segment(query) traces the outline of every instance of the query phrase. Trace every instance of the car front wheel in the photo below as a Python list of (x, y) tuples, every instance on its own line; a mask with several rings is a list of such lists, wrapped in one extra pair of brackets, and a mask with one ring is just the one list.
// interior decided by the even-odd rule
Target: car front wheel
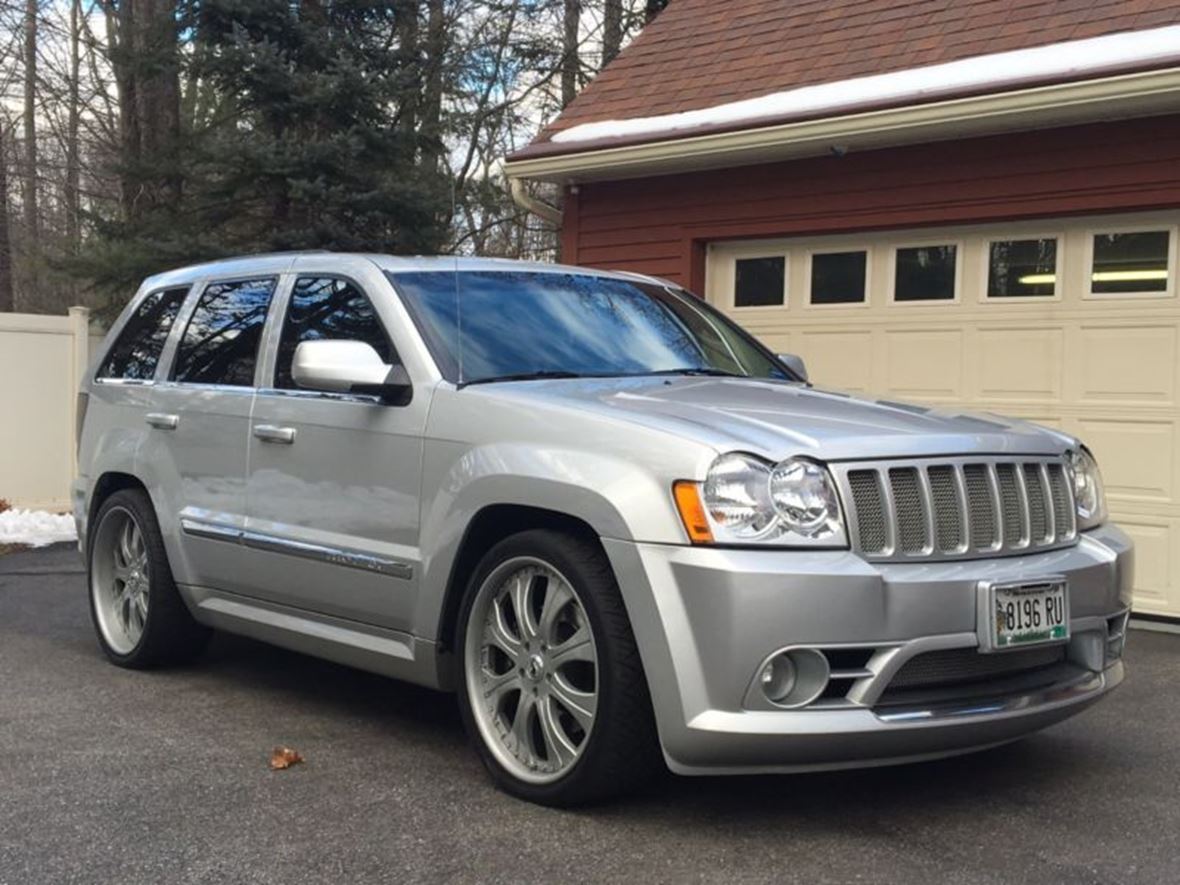
[(490, 774), (503, 789), (524, 799), (550, 805), (572, 805), (606, 798), (634, 788), (662, 768), (649, 695), (636, 644), (611, 567), (597, 542), (549, 530), (532, 530), (509, 537), (487, 552), (471, 579), (461, 613), (459, 647), (463, 660), (460, 702), (464, 722)]

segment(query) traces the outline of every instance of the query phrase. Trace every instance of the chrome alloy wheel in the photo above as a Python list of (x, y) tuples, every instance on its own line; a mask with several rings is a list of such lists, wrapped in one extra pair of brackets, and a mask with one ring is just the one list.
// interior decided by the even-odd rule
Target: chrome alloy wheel
[(143, 634), (148, 614), (150, 578), (147, 550), (142, 529), (133, 514), (123, 507), (114, 507), (106, 513), (95, 534), (90, 574), (90, 588), (98, 621), (104, 640), (117, 654), (126, 655), (134, 651)]
[(581, 756), (592, 731), (599, 699), (597, 651), (586, 611), (571, 583), (551, 565), (531, 557), (514, 557), (496, 567), (480, 587), (468, 618), (465, 647), (465, 680), (472, 711), (483, 740), (499, 762), (514, 776), (531, 783), (550, 783), (565, 775)]

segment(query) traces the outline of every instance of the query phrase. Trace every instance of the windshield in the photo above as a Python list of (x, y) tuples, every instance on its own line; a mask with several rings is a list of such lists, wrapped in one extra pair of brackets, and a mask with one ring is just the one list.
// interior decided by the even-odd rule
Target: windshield
[(445, 377), (452, 382), (464, 384), (543, 377), (595, 377), (658, 374), (712, 374), (787, 380), (793, 377), (772, 355), (715, 310), (694, 297), (662, 286), (587, 274), (519, 271), (431, 271), (388, 274), (419, 326)]

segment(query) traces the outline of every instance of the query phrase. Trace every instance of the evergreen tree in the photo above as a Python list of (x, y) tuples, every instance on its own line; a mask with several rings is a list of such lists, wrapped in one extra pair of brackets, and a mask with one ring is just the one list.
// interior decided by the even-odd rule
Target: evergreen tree
[(122, 293), (144, 275), (181, 263), (242, 253), (320, 248), (347, 251), (426, 253), (439, 251), (446, 241), (450, 207), (449, 186), (434, 143), (426, 144), (422, 128), (398, 125), (401, 111), (420, 106), (424, 80), (415, 73), (418, 56), (400, 51), (388, 35), (397, 32), (396, 5), (375, 0), (206, 0), (192, 12), (193, 51), (186, 54), (185, 82), (219, 98), (205, 108), (206, 118), (187, 121), (176, 161), (180, 166), (177, 199), (100, 226), (100, 238), (82, 259), (88, 277)]

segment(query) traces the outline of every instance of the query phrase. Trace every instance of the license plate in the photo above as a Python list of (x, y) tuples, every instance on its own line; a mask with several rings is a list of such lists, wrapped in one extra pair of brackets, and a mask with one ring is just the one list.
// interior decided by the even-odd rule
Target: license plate
[(988, 632), (980, 637), (982, 650), (997, 651), (1019, 647), (1067, 641), (1069, 637), (1068, 597), (1066, 583), (1063, 579), (1050, 579), (1037, 582), (983, 585), (981, 602), (986, 606), (987, 617), (979, 626)]

